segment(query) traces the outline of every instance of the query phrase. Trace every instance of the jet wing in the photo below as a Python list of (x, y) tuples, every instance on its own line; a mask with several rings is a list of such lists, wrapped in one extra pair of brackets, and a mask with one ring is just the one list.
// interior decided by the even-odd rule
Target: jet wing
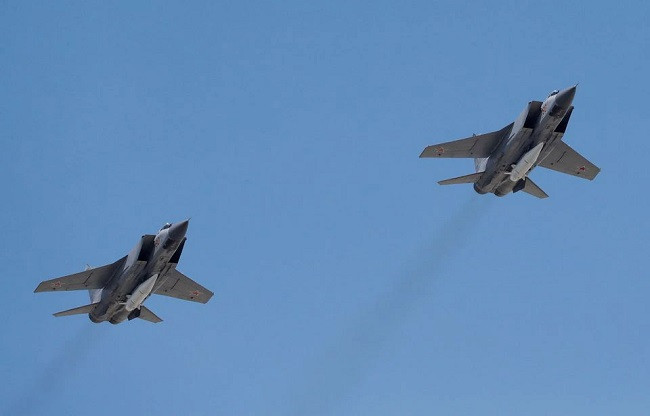
[(556, 142), (553, 148), (547, 157), (538, 164), (540, 166), (563, 173), (593, 180), (600, 171), (600, 169), (578, 153), (561, 140)]
[(107, 284), (115, 271), (124, 263), (126, 256), (121, 259), (111, 264), (91, 269), (74, 274), (44, 281), (40, 283), (34, 292), (61, 291), (101, 289)]
[(175, 269), (171, 269), (168, 273), (166, 280), (156, 289), (154, 291), (155, 294), (163, 295), (177, 298), (185, 300), (203, 303), (207, 303), (214, 294), (210, 291)]
[(419, 158), (482, 158), (489, 157), (496, 148), (506, 134), (511, 130), (513, 123), (512, 123), (500, 130), (459, 140), (447, 142), (426, 147), (421, 154)]

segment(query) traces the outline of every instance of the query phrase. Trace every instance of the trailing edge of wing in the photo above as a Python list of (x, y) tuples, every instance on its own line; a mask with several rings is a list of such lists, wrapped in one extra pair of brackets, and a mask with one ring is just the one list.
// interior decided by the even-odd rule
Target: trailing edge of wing
[(442, 143), (426, 147), (421, 153), (420, 158), (482, 158), (490, 156), (491, 154), (507, 133), (511, 130), (513, 123), (512, 123), (500, 130), (459, 140)]
[(111, 264), (91, 269), (81, 272), (41, 282), (37, 287), (34, 292), (60, 291), (83, 290), (98, 289), (103, 288), (110, 279), (117, 268), (121, 266), (126, 258), (126, 256), (121, 259)]

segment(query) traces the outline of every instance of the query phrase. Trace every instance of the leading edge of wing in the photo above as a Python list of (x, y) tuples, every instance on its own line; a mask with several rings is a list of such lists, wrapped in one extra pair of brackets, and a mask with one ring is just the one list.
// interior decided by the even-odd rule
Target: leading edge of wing
[(126, 258), (126, 256), (113, 263), (81, 272), (44, 281), (41, 282), (34, 291), (36, 293), (40, 292), (57, 291), (86, 290), (103, 288), (112, 276), (114, 272), (123, 262)]
[(480, 135), (477, 135), (463, 139), (427, 146), (420, 155), (420, 158), (480, 158), (489, 157), (507, 133), (511, 130), (513, 123), (512, 123), (500, 130)]

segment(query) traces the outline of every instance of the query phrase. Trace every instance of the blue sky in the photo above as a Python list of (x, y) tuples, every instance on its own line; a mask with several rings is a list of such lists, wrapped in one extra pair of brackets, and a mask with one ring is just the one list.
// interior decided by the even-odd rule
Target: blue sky
[[(3, 2), (0, 6), (0, 162), (5, 180), (1, 205), (4, 243), (0, 254), (5, 284), (2, 293), (0, 414), (133, 414), (314, 415), (450, 415), (649, 414), (650, 326), (647, 267), (648, 239), (647, 99), (650, 46), (647, 2), (498, 2), (230, 2)], [(539, 168), (531, 176), (551, 197), (542, 201), (521, 193), (502, 198), (474, 193), (470, 186), (439, 187), (435, 181), (473, 172), (471, 160), (418, 160), (425, 145), (499, 129), (512, 121), (529, 101), (580, 82), (565, 141), (603, 169), (593, 183)], [(179, 269), (216, 293), (207, 306), (154, 296), (146, 304), (165, 321), (158, 326), (139, 320), (117, 326), (93, 324), (84, 316), (55, 319), (51, 313), (88, 303), (87, 293), (32, 294), (39, 281), (111, 262), (125, 255), (142, 234), (155, 232), (163, 223), (193, 217)]]

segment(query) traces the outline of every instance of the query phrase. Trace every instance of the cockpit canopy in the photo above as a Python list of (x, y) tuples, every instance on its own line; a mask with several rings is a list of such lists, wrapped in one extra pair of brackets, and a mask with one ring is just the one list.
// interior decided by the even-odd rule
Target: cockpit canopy
[(549, 95), (547, 98), (551, 98), (550, 97), (555, 95), (559, 93), (559, 90), (553, 90)]
[(160, 230), (160, 231), (170, 228), (172, 224), (170, 223), (166, 223)]

